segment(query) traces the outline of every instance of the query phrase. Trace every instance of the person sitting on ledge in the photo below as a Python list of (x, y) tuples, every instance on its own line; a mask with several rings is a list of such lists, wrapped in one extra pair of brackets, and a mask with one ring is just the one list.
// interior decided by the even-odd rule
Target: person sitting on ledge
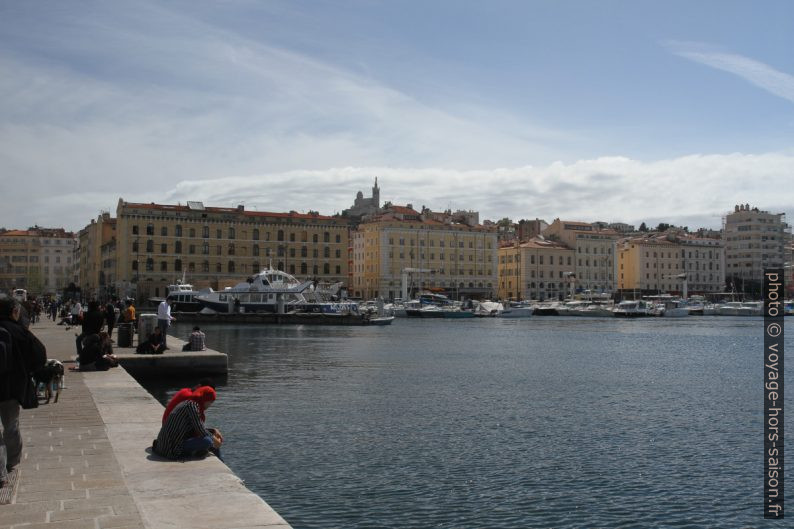
[(189, 337), (188, 342), (183, 346), (182, 351), (201, 351), (206, 350), (205, 339), (205, 335), (198, 326), (194, 326), (192, 332)]
[(136, 353), (141, 354), (161, 354), (166, 350), (166, 346), (163, 337), (162, 331), (159, 327), (155, 327), (153, 333), (149, 335), (147, 340), (139, 344), (136, 349)]
[(212, 387), (202, 386), (197, 389), (190, 398), (176, 405), (166, 419), (162, 426), (157, 438), (152, 445), (153, 453), (169, 459), (181, 459), (206, 456), (209, 451), (219, 456), (219, 452), (223, 439), (219, 431), (206, 428), (202, 419), (204, 412), (216, 400), (216, 392)]
[[(197, 385), (196, 385), (191, 388), (182, 388), (176, 393), (174, 395), (166, 406), (162, 419), (162, 423), (165, 423), (168, 416), (178, 404), (193, 397), (195, 392), (200, 388), (204, 386), (208, 386), (215, 390), (215, 383), (209, 378), (200, 378)], [(200, 414), (202, 422), (205, 420), (205, 416), (202, 410)]]
[(114, 354), (108, 333), (104, 332), (97, 334), (92, 334), (87, 336), (83, 341), (83, 346), (80, 354), (78, 357), (78, 364), (77, 368), (70, 368), (70, 370), (79, 371), (105, 371), (112, 367), (118, 366), (118, 361)]

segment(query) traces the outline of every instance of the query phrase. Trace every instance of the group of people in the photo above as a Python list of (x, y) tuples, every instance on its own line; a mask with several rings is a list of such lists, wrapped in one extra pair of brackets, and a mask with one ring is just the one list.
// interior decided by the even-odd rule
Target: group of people
[(24, 309), (15, 298), (1, 298), (0, 303), (0, 420), (2, 427), (0, 434), (0, 487), (5, 486), (9, 478), (9, 473), (20, 463), (22, 451), (22, 438), (19, 428), (20, 406), (33, 407), (38, 406), (35, 390), (31, 402), (32, 377), (35, 372), (43, 368), (47, 360), (46, 347), (29, 331), (29, 320), (24, 317)]
[(194, 457), (202, 457), (211, 452), (220, 458), (220, 448), (223, 442), (223, 437), (218, 429), (205, 427), (205, 412), (214, 402), (217, 396), (214, 384), (208, 380), (201, 380), (198, 385), (192, 388), (183, 388), (174, 395), (165, 408), (162, 420), (162, 426), (156, 439), (152, 445), (153, 452), (163, 457), (171, 459), (184, 459)]

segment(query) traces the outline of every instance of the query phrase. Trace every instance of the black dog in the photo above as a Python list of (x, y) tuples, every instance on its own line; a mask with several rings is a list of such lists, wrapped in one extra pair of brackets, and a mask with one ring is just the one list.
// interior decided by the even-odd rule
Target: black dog
[(63, 365), (59, 360), (51, 359), (46, 362), (45, 366), (34, 373), (34, 379), (37, 385), (37, 389), (43, 386), (46, 402), (49, 403), (54, 392), (54, 403), (58, 402), (60, 391), (63, 384), (64, 370)]

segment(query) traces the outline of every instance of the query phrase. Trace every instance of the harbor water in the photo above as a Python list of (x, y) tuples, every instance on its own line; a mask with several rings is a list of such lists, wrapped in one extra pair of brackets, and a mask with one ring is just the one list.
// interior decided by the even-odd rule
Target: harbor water
[[(500, 528), (759, 527), (763, 525), (762, 318), (720, 317), (658, 318), (634, 320), (537, 317), (517, 321), (495, 318), (460, 320), (400, 319), (385, 327), (258, 326), (246, 325), (204, 326), (209, 347), (228, 353), (230, 370), (207, 421), (224, 431), (224, 461), (295, 528)], [(143, 382), (163, 402), (188, 381)], [(173, 335), (188, 336), (190, 324), (172, 326)], [(786, 347), (794, 352), (789, 324)]]

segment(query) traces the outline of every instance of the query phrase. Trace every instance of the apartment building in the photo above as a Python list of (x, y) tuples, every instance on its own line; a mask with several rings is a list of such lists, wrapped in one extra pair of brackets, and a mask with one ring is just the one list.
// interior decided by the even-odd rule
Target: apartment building
[(725, 249), (724, 242), (719, 239), (682, 235), (676, 239), (680, 245), (682, 264), (687, 280), (688, 292), (694, 294), (705, 294), (715, 292), (723, 292), (725, 288)]
[(548, 240), (541, 237), (537, 237), (525, 242), (502, 246), (499, 250), (499, 264), (498, 271), (499, 291), (499, 299), (523, 300), (527, 299), (544, 300), (561, 300), (570, 295), (571, 284), (575, 281), (575, 263), (576, 251), (561, 242)]
[(751, 292), (760, 296), (762, 286), (763, 272), (764, 268), (783, 268), (786, 257), (785, 245), (790, 228), (786, 223), (784, 213), (771, 213), (746, 205), (736, 205), (733, 212), (723, 218), (723, 236), (725, 243), (725, 274), (729, 287), (741, 291)]
[(683, 261), (680, 244), (663, 235), (657, 236), (628, 238), (619, 242), (617, 255), (618, 259), (618, 289), (624, 292), (633, 291), (638, 294), (649, 294), (682, 292), (683, 279), (679, 277), (684, 271)]
[(576, 252), (575, 263), (576, 291), (602, 292), (611, 293), (616, 289), (615, 272), (616, 263), (615, 258), (616, 243), (620, 235), (615, 230), (607, 228), (601, 228), (596, 225), (582, 222), (568, 221), (563, 221), (558, 218), (542, 232), (545, 238), (560, 242)]
[(439, 216), (427, 210), (420, 213), (409, 206), (387, 206), (384, 213), (360, 224), (352, 236), (351, 284), (354, 295), (367, 299), (377, 297), (392, 299), (401, 297), (402, 281), (405, 276), (409, 295), (423, 289), (444, 293), (455, 298), (480, 298), (493, 297), (497, 287), (496, 265), (497, 249), (497, 234), (495, 229), (489, 229), (483, 226), (454, 222), (451, 216)]
[(103, 260), (102, 249), (116, 240), (116, 219), (112, 218), (109, 212), (104, 212), (96, 218), (92, 219), (90, 224), (79, 231), (78, 238), (78, 250), (77, 271), (79, 279), (78, 283), (81, 287), (82, 293), (85, 298), (104, 298), (115, 294), (113, 278), (108, 277), (107, 271), (103, 266), (106, 256)]
[(75, 281), (73, 255), (77, 244), (75, 235), (60, 228), (41, 228), (36, 226), (27, 230), (11, 230), (0, 233), (0, 290), (7, 291), (18, 288), (26, 289), (32, 295), (54, 295)]
[[(301, 278), (346, 283), (348, 279), (348, 260), (349, 232), (347, 220), (343, 218), (294, 212), (284, 213), (248, 211), (241, 205), (235, 208), (209, 207), (200, 202), (189, 202), (185, 205), (170, 205), (150, 203), (130, 203), (120, 199), (117, 205), (115, 262), (99, 263), (99, 269), (115, 268), (116, 291), (121, 295), (134, 295), (140, 298), (165, 295), (167, 287), (183, 276), (197, 288), (211, 287), (217, 289), (233, 285), (270, 265)], [(106, 247), (104, 261), (112, 259)], [(103, 257), (101, 248), (96, 258)]]

